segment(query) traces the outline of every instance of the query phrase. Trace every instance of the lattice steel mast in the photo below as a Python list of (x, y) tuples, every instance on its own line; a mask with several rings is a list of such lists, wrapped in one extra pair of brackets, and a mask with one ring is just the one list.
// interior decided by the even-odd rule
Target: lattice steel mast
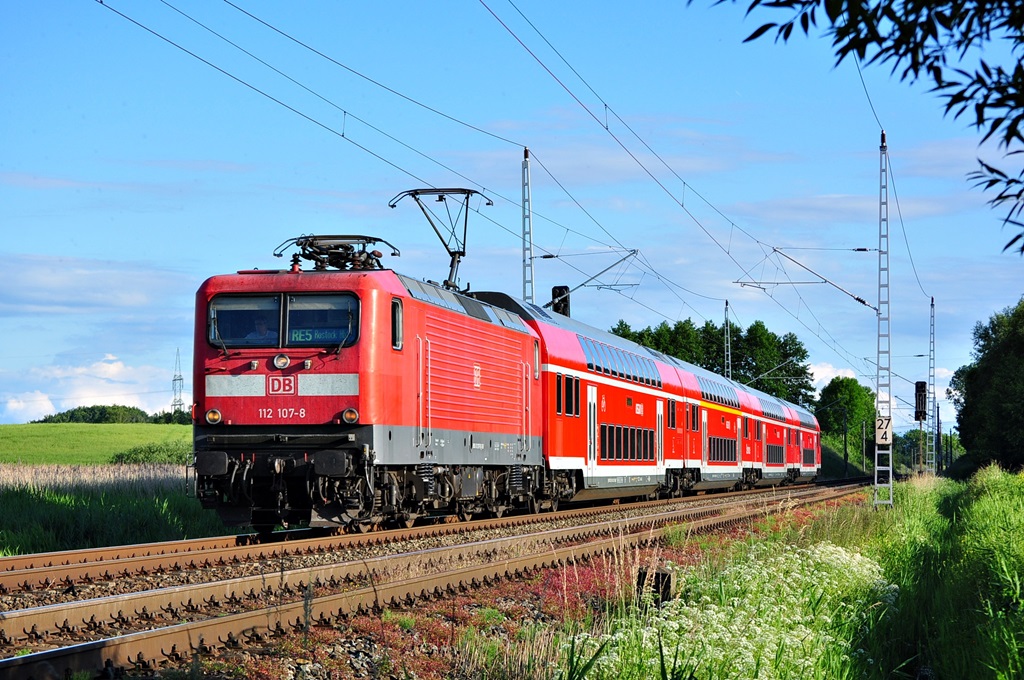
[(727, 299), (725, 302), (725, 324), (724, 333), (725, 355), (724, 359), (725, 363), (725, 377), (731, 380), (732, 376), (731, 340), (731, 332), (729, 318), (729, 304)]
[(935, 309), (934, 296), (931, 300), (928, 389), (928, 409), (926, 455), (926, 469), (933, 474), (937, 473), (936, 466), (936, 449), (935, 445), (937, 428), (937, 402), (935, 388)]
[(172, 413), (177, 413), (184, 410), (184, 405), (182, 393), (183, 391), (183, 377), (181, 373), (180, 360), (180, 349), (176, 349), (176, 355), (174, 375), (172, 381), (173, 398), (172, 405)]
[(893, 461), (892, 426), (890, 296), (888, 199), (888, 173), (886, 136), (882, 130), (880, 148), (879, 240), (878, 299), (877, 313), (876, 410), (874, 505), (886, 504), (891, 506), (893, 502)]
[(529, 149), (524, 147), (524, 158), (522, 166), (522, 224), (523, 272), (523, 299), (530, 303), (534, 303), (534, 253), (532, 237), (532, 203), (530, 181)]

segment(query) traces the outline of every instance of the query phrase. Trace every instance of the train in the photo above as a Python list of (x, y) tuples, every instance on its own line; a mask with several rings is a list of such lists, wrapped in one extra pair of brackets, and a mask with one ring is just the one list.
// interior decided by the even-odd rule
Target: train
[(474, 292), (408, 276), (385, 266), (380, 246), (400, 252), (384, 239), (362, 235), (302, 236), (285, 243), (296, 248), (290, 267), (219, 275), (206, 279), (196, 293), (193, 375), (194, 492), (205, 508), (214, 509), (228, 526), (246, 525), (263, 534), (279, 526), (337, 527), (356, 531), (434, 521), (556, 510), (560, 504), (678, 496), (710, 490), (813, 482), (821, 468), (820, 428), (807, 409), (570, 318), (565, 292), (543, 307), (501, 292)]

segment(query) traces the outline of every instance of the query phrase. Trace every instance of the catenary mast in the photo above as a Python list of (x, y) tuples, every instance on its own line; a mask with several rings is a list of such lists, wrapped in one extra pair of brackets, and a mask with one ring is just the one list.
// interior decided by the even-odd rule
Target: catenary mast
[(874, 492), (874, 505), (886, 504), (891, 506), (893, 502), (893, 454), (892, 427), (890, 296), (888, 198), (888, 174), (886, 137), (883, 129), (881, 133), (880, 155), (879, 234), (878, 303), (877, 309), (876, 414)]

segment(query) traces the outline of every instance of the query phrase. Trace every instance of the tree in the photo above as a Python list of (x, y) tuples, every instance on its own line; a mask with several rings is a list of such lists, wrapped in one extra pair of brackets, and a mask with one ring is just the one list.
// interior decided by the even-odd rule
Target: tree
[(815, 408), (815, 415), (823, 432), (835, 435), (842, 435), (844, 431), (853, 432), (860, 436), (862, 422), (867, 422), (869, 429), (874, 427), (875, 413), (875, 396), (871, 389), (861, 384), (855, 378), (836, 376), (822, 390)]
[[(745, 41), (756, 40), (775, 28), (775, 41), (788, 41), (797, 25), (806, 36), (818, 25), (819, 10), (828, 27), (838, 64), (851, 55), (866, 63), (891, 64), (893, 74), (898, 72), (901, 81), (931, 80), (932, 90), (945, 100), (945, 114), (958, 118), (964, 113), (983, 135), (982, 142), (994, 138), (1006, 158), (1020, 159), (1024, 153), (1024, 44), (1024, 4), (1014, 0), (749, 0), (748, 13), (760, 6), (786, 11), (791, 17), (781, 23), (763, 23)], [(1015, 247), (1024, 256), (1024, 170), (1005, 172), (979, 159), (979, 169), (969, 175), (978, 187), (998, 192), (989, 202), (991, 206), (1008, 208), (1003, 222), (1022, 230), (1004, 246), (1004, 251)], [(1009, 56), (1007, 67), (987, 59), (985, 46), (1008, 45), (1010, 50), (994, 49), (987, 53)], [(974, 69), (967, 63), (976, 58)]]
[(790, 332), (782, 336), (780, 343), (782, 358), (786, 363), (781, 367), (779, 371), (784, 379), (780, 381), (782, 385), (782, 391), (776, 394), (791, 402), (809, 407), (813, 407), (814, 388), (811, 374), (807, 362), (809, 358), (809, 354), (804, 346), (794, 333)]
[(180, 410), (175, 411), (162, 411), (155, 414), (150, 417), (150, 422), (160, 424), (173, 424), (192, 425), (192, 419), (189, 411)]
[[(795, 334), (790, 333), (780, 337), (768, 330), (762, 321), (755, 321), (745, 332), (738, 326), (730, 322), (733, 361), (732, 374), (735, 381), (788, 401), (807, 406), (813, 404), (813, 385), (807, 363), (808, 353)], [(655, 327), (635, 331), (621, 319), (610, 331), (614, 334), (655, 350), (720, 374), (724, 374), (724, 326), (717, 326), (709, 320), (699, 328), (689, 318), (670, 327), (665, 321)]]
[(977, 323), (973, 329), (974, 347), (972, 352), (975, 362), (958, 368), (951, 380), (947, 393), (957, 411), (958, 432), (965, 448), (977, 458), (996, 461), (1008, 469), (1024, 469), (1024, 353), (1024, 296), (1017, 304), (993, 315), (987, 324)]
[(185, 411), (167, 412), (163, 411), (151, 416), (141, 409), (134, 407), (118, 405), (94, 405), (77, 407), (30, 422), (37, 423), (139, 423), (192, 424), (190, 412)]
[(116, 405), (96, 405), (78, 407), (56, 414), (47, 416), (37, 421), (32, 421), (38, 423), (142, 423), (149, 422), (150, 417), (146, 412), (135, 407)]

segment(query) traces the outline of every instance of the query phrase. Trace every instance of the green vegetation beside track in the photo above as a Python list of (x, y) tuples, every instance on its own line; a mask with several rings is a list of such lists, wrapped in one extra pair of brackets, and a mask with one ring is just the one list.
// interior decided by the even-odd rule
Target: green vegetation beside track
[(124, 424), (59, 424), (0, 425), (0, 554), (22, 554), (144, 542), (164, 541), (230, 533), (212, 512), (202, 510), (197, 500), (186, 493), (186, 464), (191, 457), (191, 426), (141, 423)]
[[(748, 540), (733, 541), (716, 554), (702, 548), (702, 562), (679, 569), (680, 596), (661, 608), (638, 608), (627, 602), (563, 646), (559, 665), (569, 672), (587, 667), (587, 678), (626, 680), (652, 677), (697, 679), (742, 678), (987, 678), (1005, 680), (1024, 677), (1024, 474), (1010, 475), (990, 466), (965, 483), (928, 477), (897, 485), (893, 508), (874, 509), (870, 503), (848, 504), (820, 514), (811, 523), (768, 517), (750, 532)], [(675, 542), (683, 544), (706, 540), (681, 534)]]
[[(116, 454), (126, 454), (140, 447), (151, 450), (183, 452), (179, 459), (184, 463), (191, 448), (192, 427), (187, 425), (138, 423), (107, 423), (103, 424), (81, 423), (31, 423), (33, 424), (0, 425), (0, 464), (57, 465), (102, 465), (112, 463)], [(173, 462), (165, 459), (150, 462)]]
[[(873, 508), (869, 491), (856, 502), (761, 517), (727, 537), (696, 536), (681, 530), (651, 555), (627, 550), (606, 560), (606, 572), (580, 563), (517, 585), (491, 605), (497, 613), (536, 586), (541, 600), (553, 600), (553, 616), (536, 618), (533, 642), (509, 638), (506, 624), (486, 626), (473, 635), (444, 632), (451, 651), (447, 677), (520, 678), (527, 664), (533, 678), (685, 678), (693, 680), (735, 678), (869, 678), (920, 677), (1007, 680), (1024, 677), (1024, 476), (988, 466), (965, 483), (927, 476), (896, 485), (893, 507)], [(175, 461), (188, 449), (189, 427), (177, 425), (33, 425), (0, 426), (0, 554), (42, 552), (223, 534), (228, 531), (186, 491), (184, 463)], [(677, 597), (665, 605), (637, 604), (636, 588), (638, 569), (655, 565), (676, 570)], [(437, 622), (426, 605), (401, 613), (395, 628), (412, 641)], [(827, 467), (840, 478), (848, 470), (845, 462), (830, 451)], [(484, 628), (500, 631), (494, 638), (483, 633)], [(393, 623), (379, 620), (371, 631)]]

